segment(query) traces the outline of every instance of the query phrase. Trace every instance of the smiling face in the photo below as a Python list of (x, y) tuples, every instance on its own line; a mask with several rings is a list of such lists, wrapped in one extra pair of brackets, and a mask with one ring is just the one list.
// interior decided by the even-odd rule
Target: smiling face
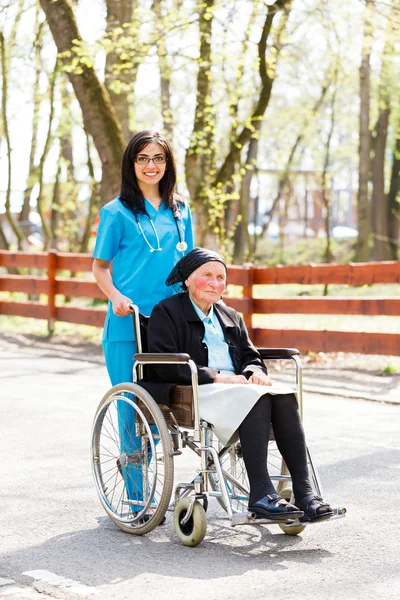
[(184, 283), (187, 287), (190, 297), (195, 304), (201, 309), (203, 313), (207, 314), (212, 304), (218, 301), (225, 290), (226, 284), (226, 270), (223, 264), (217, 261), (211, 261), (202, 265), (192, 273)]
[(137, 155), (135, 158), (134, 167), (135, 174), (138, 182), (138, 185), (143, 184), (147, 186), (150, 185), (158, 185), (160, 181), (163, 177), (166, 171), (167, 163), (156, 163), (152, 160), (146, 164), (141, 164), (136, 161), (142, 157), (153, 159), (156, 157), (163, 157), (166, 159), (165, 151), (161, 145), (156, 143), (150, 143), (145, 146)]

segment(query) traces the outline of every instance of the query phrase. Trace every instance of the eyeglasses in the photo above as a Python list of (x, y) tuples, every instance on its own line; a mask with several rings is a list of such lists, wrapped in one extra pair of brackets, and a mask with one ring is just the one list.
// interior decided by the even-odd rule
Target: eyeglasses
[(137, 156), (134, 160), (137, 164), (142, 165), (147, 165), (151, 160), (155, 164), (164, 164), (166, 161), (166, 157), (161, 155), (158, 155), (151, 158), (150, 158), (146, 156)]

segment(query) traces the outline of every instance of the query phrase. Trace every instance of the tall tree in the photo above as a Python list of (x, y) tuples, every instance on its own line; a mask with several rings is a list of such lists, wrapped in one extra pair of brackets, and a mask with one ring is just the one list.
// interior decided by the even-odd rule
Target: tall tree
[[(12, 151), (9, 127), (8, 114), (8, 92), (10, 67), (12, 54), (23, 10), (24, 0), (18, 0), (16, 16), (13, 23), (8, 41), (7, 42), (2, 31), (0, 31), (0, 46), (1, 80), (2, 87), (1, 100), (1, 115), (2, 133), (5, 139), (7, 158), (7, 186), (5, 204), (6, 217), (17, 240), (19, 248), (23, 245), (26, 239), (12, 211), (11, 204), (12, 178)], [(0, 233), (0, 244), (8, 249), (8, 242), (2, 227)]]
[(80, 35), (72, 7), (68, 0), (40, 0), (61, 59), (73, 87), (81, 108), (85, 127), (93, 139), (103, 167), (103, 184), (102, 195), (105, 202), (119, 193), (120, 184), (120, 168), (125, 145), (122, 130), (108, 93), (105, 87), (99, 79), (94, 68), (91, 58)]
[[(273, 83), (275, 77), (279, 55), (283, 46), (286, 27), (293, 0), (278, 0), (272, 5), (267, 7), (266, 15), (260, 39), (258, 45), (259, 71), (261, 86), (256, 104), (251, 114), (235, 139), (231, 143), (229, 151), (216, 175), (213, 183), (215, 188), (229, 181), (233, 174), (236, 166), (240, 161), (240, 155), (243, 147), (247, 144), (254, 133), (254, 126), (256, 122), (263, 118), (270, 100)], [(272, 29), (274, 17), (282, 10), (278, 25), (274, 31), (269, 55), (267, 58), (267, 42)]]
[[(251, 242), (248, 229), (249, 223), (249, 208), (251, 199), (250, 194), (252, 178), (256, 170), (259, 140), (259, 137), (253, 135), (249, 141), (246, 160), (244, 168), (244, 173), (242, 178), (238, 206), (238, 213), (240, 217), (234, 233), (234, 241), (233, 264), (241, 264), (246, 257), (250, 257), (251, 251)], [(261, 129), (261, 121), (255, 124), (256, 129)]]
[(201, 0), (198, 4), (200, 42), (196, 94), (196, 106), (194, 122), (189, 146), (186, 153), (185, 162), (185, 172), (186, 182), (192, 202), (197, 211), (198, 230), (197, 237), (202, 245), (206, 243), (205, 237), (208, 230), (208, 215), (210, 211), (210, 188), (215, 158), (215, 142), (214, 138), (215, 120), (215, 114), (212, 99), (212, 81), (211, 77), (212, 57), (212, 27), (215, 5), (215, 0)]
[[(252, 180), (257, 166), (257, 161), (259, 142), (259, 135), (263, 121), (259, 120), (254, 123), (255, 131), (249, 142), (245, 162), (242, 168), (242, 178), (238, 202), (238, 215), (234, 226), (233, 240), (234, 244), (233, 261), (236, 264), (241, 264), (246, 257), (250, 258), (252, 253), (251, 241), (248, 229), (249, 223), (249, 211), (251, 199), (250, 194)], [(226, 88), (236, 87), (243, 77), (245, 69), (245, 62), (251, 34), (259, 9), (259, 4), (257, 1), (253, 3), (252, 11), (246, 29), (240, 58), (237, 63), (236, 70), (236, 76), (230, 85), (228, 79)], [(229, 91), (229, 111), (232, 121), (231, 126), (231, 130), (229, 139), (233, 141), (236, 137), (239, 118), (239, 94), (237, 89), (233, 89)], [(225, 227), (229, 230), (231, 218), (231, 210), (232, 203), (227, 203), (225, 210)]]
[[(0, 55), (2, 70), (2, 85), (1, 108), (1, 116), (4, 136), (6, 144), (7, 154), (7, 186), (5, 204), (6, 216), (13, 232), (17, 239), (19, 246), (24, 242), (24, 235), (15, 218), (12, 211), (11, 204), (12, 176), (12, 161), (11, 157), (12, 153), (11, 142), (9, 128), (7, 105), (8, 95), (8, 79), (10, 59), (7, 55), (7, 50), (4, 35), (0, 31)], [(3, 244), (8, 245), (3, 230), (1, 237)], [(9, 47), (11, 51), (12, 45)]]
[(321, 178), (321, 185), (322, 199), (325, 209), (325, 222), (326, 244), (324, 258), (325, 256), (325, 262), (331, 262), (332, 258), (333, 258), (331, 244), (331, 209), (332, 205), (331, 190), (328, 190), (328, 172), (331, 156), (331, 150), (332, 138), (334, 133), (335, 123), (335, 119), (336, 97), (338, 89), (338, 79), (339, 65), (337, 60), (333, 71), (332, 86), (332, 90), (330, 102), (330, 123), (329, 130), (325, 147), (323, 166)]
[(378, 89), (378, 118), (374, 130), (375, 137), (373, 146), (374, 152), (372, 159), (372, 182), (373, 186), (372, 199), (372, 229), (374, 236), (374, 250), (373, 255), (376, 260), (391, 260), (391, 250), (389, 240), (389, 222), (392, 217), (388, 208), (388, 196), (385, 191), (385, 163), (389, 124), (391, 109), (391, 83), (394, 75), (392, 64), (395, 53), (394, 45), (395, 35), (393, 24), (395, 17), (395, 11), (393, 3), (391, 9), (391, 17), (387, 21), (385, 33), (385, 41), (382, 54), (380, 79)]
[(400, 110), (398, 110), (396, 128), (396, 132), (392, 157), (392, 166), (391, 171), (390, 186), (387, 200), (389, 216), (389, 223), (388, 232), (390, 252), (391, 252), (390, 256), (391, 260), (399, 260), (399, 243), (400, 221)]
[[(185, 165), (186, 181), (192, 199), (197, 209), (198, 221), (203, 237), (205, 232), (217, 232), (221, 238), (224, 233), (224, 203), (234, 187), (233, 177), (236, 169), (240, 165), (243, 149), (249, 142), (252, 136), (257, 136), (259, 127), (269, 103), (279, 55), (284, 43), (286, 26), (293, 0), (279, 0), (272, 6), (266, 7), (265, 18), (258, 46), (258, 67), (261, 83), (255, 103), (249, 116), (244, 120), (244, 124), (231, 139), (228, 151), (218, 169), (215, 160), (216, 156), (214, 130), (215, 117), (211, 98), (212, 86), (210, 70), (212, 61), (211, 54), (211, 45), (212, 17), (214, 9), (214, 1), (203, 2), (203, 10), (200, 22), (200, 59), (197, 82), (196, 115), (190, 145), (187, 151)], [(276, 28), (272, 28), (274, 17), (280, 12), (280, 18)], [(268, 52), (267, 46), (270, 34), (272, 38)]]
[(51, 147), (52, 141), (52, 131), (54, 115), (54, 100), (56, 83), (58, 72), (57, 59), (56, 64), (52, 73), (50, 73), (48, 87), (50, 111), (44, 146), (38, 166), (38, 173), (39, 189), (37, 201), (37, 210), (41, 220), (42, 227), (43, 245), (45, 251), (52, 247), (53, 235), (49, 218), (50, 207), (48, 199), (45, 192), (44, 169), (45, 162)]
[(28, 222), (29, 218), (31, 194), (34, 186), (37, 182), (37, 166), (35, 162), (39, 124), (39, 113), (41, 102), (41, 97), (39, 93), (39, 89), (40, 79), (43, 67), (41, 54), (45, 21), (40, 22), (39, 17), (40, 7), (38, 2), (35, 7), (35, 13), (34, 40), (33, 45), (35, 57), (34, 63), (35, 67), (35, 72), (34, 81), (31, 98), (32, 98), (32, 127), (29, 157), (28, 175), (24, 192), (22, 209), (19, 218), (21, 228), (29, 234), (29, 227)]
[(168, 138), (172, 141), (173, 139), (174, 122), (173, 113), (171, 106), (171, 74), (172, 70), (168, 56), (166, 44), (166, 31), (170, 15), (163, 13), (163, 4), (162, 0), (153, 0), (152, 7), (155, 17), (155, 40), (157, 51), (160, 80), (161, 113), (163, 122), (163, 129)]
[(122, 129), (124, 139), (128, 140), (130, 136), (130, 99), (131, 87), (136, 81), (138, 66), (136, 59), (139, 34), (139, 25), (136, 14), (137, 6), (137, 0), (106, 0), (106, 35), (110, 48), (106, 54), (105, 77), (105, 83)]
[(373, 20), (374, 0), (366, 0), (364, 16), (364, 27), (361, 64), (359, 73), (360, 79), (360, 102), (359, 125), (359, 179), (357, 204), (358, 222), (358, 236), (355, 259), (360, 262), (368, 261), (369, 257), (370, 227), (370, 203), (368, 190), (368, 186), (370, 175), (370, 159), (371, 143), (370, 120), (370, 89), (371, 67), (370, 61), (373, 38)]
[(301, 126), (301, 128), (290, 150), (287, 161), (279, 177), (277, 192), (273, 201), (266, 220), (262, 228), (262, 234), (265, 235), (270, 225), (276, 210), (279, 206), (281, 198), (284, 196), (290, 183), (290, 177), (291, 171), (296, 154), (300, 148), (311, 121), (314, 120), (320, 109), (330, 85), (330, 81), (325, 81), (322, 86), (320, 94), (311, 110), (303, 120)]

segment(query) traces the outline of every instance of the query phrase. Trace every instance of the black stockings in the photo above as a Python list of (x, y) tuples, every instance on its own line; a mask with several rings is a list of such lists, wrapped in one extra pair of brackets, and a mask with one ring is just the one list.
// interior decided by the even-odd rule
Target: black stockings
[(275, 493), (275, 489), (268, 473), (267, 466), (268, 447), (271, 423), (273, 428), (275, 439), (279, 450), (286, 463), (292, 477), (293, 491), (296, 498), (300, 499), (309, 494), (313, 493), (308, 474), (306, 446), (304, 432), (298, 409), (297, 402), (294, 394), (276, 395), (265, 394), (257, 402), (239, 427), (239, 433), (244, 460), (250, 483), (250, 492), (249, 505), (269, 494)]

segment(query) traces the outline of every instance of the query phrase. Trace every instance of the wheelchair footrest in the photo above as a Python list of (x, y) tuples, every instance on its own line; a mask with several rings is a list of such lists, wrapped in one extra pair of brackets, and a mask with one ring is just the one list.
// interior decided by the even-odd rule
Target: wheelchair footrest
[(231, 524), (233, 526), (249, 524), (261, 524), (265, 525), (280, 524), (290, 524), (294, 522), (293, 518), (288, 520), (288, 521), (258, 518), (255, 518), (251, 512), (244, 512), (242, 513), (235, 513), (232, 515)]
[[(302, 521), (291, 519), (287, 521), (267, 519), (254, 518), (251, 512), (243, 512), (241, 513), (235, 513), (232, 515), (231, 524), (232, 527), (242, 525), (252, 524), (261, 525), (284, 525), (289, 528), (291, 527), (306, 526), (314, 524), (313, 522), (307, 521)], [(333, 508), (334, 515), (328, 519), (317, 521), (314, 523), (326, 523), (339, 518), (343, 518), (346, 513), (346, 508), (343, 507)]]

